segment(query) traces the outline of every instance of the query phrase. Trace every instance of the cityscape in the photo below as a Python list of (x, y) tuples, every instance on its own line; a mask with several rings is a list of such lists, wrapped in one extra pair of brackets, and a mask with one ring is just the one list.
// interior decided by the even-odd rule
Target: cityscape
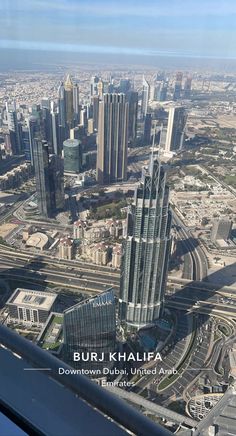
[[(117, 51), (117, 61), (106, 52), (101, 62), (90, 52), (90, 60), (76, 61), (76, 49), (73, 60), (45, 54), (45, 63), (40, 64), (42, 48), (37, 63), (23, 67), (18, 60), (0, 68), (0, 386), (0, 436), (28, 435), (65, 436), (158, 435), (209, 436), (236, 435), (236, 98), (236, 65), (223, 68), (213, 61), (197, 65), (189, 59), (186, 66), (177, 56), (172, 64), (162, 59), (158, 66), (137, 59), (146, 57), (141, 52), (122, 63)], [(0, 46), (0, 51), (14, 53), (15, 47)]]

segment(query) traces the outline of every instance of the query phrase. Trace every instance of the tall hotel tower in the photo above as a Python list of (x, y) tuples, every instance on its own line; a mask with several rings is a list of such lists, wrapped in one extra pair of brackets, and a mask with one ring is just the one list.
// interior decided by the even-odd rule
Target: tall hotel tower
[[(64, 334), (64, 338), (65, 360), (73, 366), (87, 368), (100, 368), (113, 366), (112, 362), (109, 362), (109, 353), (115, 351), (116, 345), (116, 323), (115, 300), (114, 294), (112, 288), (96, 296), (88, 299), (71, 307), (64, 312), (64, 322), (63, 326)], [(74, 352), (85, 353), (90, 353), (94, 352), (98, 354), (98, 359), (102, 357), (102, 353), (104, 353), (104, 361), (100, 362), (91, 362), (91, 359), (81, 362), (74, 362), (73, 359)]]
[(97, 180), (99, 184), (107, 184), (126, 180), (127, 174), (127, 157), (128, 135), (129, 111), (129, 104), (126, 100), (125, 94), (105, 94), (102, 101), (99, 104), (99, 118), (97, 144), (98, 145), (97, 158)]
[(167, 153), (179, 150), (182, 148), (184, 141), (184, 134), (187, 117), (186, 108), (182, 107), (171, 107), (169, 110), (168, 123), (167, 128), (165, 148), (165, 153)]
[(171, 214), (169, 210), (168, 189), (166, 185), (166, 176), (163, 168), (160, 164), (158, 158), (152, 156), (149, 167), (144, 167), (140, 184), (136, 189), (134, 197), (134, 201), (128, 213), (127, 220), (127, 233), (123, 243), (123, 252), (121, 270), (120, 297), (119, 298), (119, 316), (121, 320), (138, 328), (153, 322), (161, 316), (167, 275), (170, 240)]

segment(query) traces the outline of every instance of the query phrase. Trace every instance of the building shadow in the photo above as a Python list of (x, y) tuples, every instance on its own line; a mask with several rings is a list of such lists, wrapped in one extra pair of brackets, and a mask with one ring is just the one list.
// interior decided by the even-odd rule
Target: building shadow
[[(47, 280), (47, 275), (41, 271), (47, 264), (41, 260), (39, 256), (36, 256), (32, 258), (22, 266), (15, 267), (11, 268), (5, 267), (1, 267), (0, 272), (0, 279), (4, 280), (8, 284), (10, 291), (6, 292), (0, 302), (0, 309), (2, 309), (9, 298), (13, 292), (17, 287), (21, 287), (34, 290), (38, 289), (42, 290), (46, 290), (48, 285)], [(13, 257), (18, 256), (14, 252)]]
[[(197, 281), (193, 280), (186, 284), (182, 285), (182, 288), (176, 289), (173, 294), (166, 297), (166, 302), (178, 302), (183, 304), (182, 308), (176, 304), (176, 310), (181, 312), (183, 316), (187, 316), (188, 314), (194, 306), (199, 306), (199, 310), (194, 309), (194, 312), (197, 323), (197, 328), (201, 327), (202, 322), (201, 318), (203, 317), (204, 321), (214, 314), (212, 312), (215, 304), (221, 305), (224, 310), (228, 307), (231, 319), (236, 319), (236, 298), (235, 301), (235, 305), (231, 304), (230, 303), (226, 296), (224, 298), (224, 290), (221, 288), (232, 286), (236, 281), (236, 262), (213, 272), (207, 276)], [(179, 340), (185, 338), (185, 335), (183, 331), (183, 335), (180, 335)], [(201, 312), (201, 307), (204, 307), (204, 313)], [(231, 292), (236, 295), (236, 290)], [(209, 303), (205, 307), (204, 303)], [(230, 293), (228, 289), (226, 293)], [(202, 316), (197, 317), (198, 314)], [(185, 310), (185, 305), (187, 306)]]

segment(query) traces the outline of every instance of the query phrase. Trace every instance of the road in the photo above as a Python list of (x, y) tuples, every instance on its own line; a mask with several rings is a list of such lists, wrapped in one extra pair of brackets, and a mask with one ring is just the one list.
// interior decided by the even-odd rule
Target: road
[(6, 247), (0, 247), (0, 276), (11, 278), (13, 277), (21, 279), (23, 281), (28, 281), (47, 282), (62, 286), (68, 286), (79, 291), (79, 292), (96, 293), (102, 292), (106, 289), (111, 286), (117, 291), (119, 287), (119, 273), (110, 268), (87, 264), (79, 263), (73, 263), (69, 261), (60, 261), (59, 259), (51, 258), (48, 256), (34, 256), (27, 254), (18, 252), (13, 250), (11, 251)]
[(204, 279), (207, 275), (207, 267), (208, 267), (206, 255), (205, 254), (200, 246), (194, 244), (194, 238), (188, 227), (185, 226), (176, 213), (175, 213), (172, 208), (173, 223), (177, 225), (178, 232), (182, 241), (182, 243), (186, 248), (185, 263), (186, 261), (187, 267), (185, 264), (184, 271), (184, 278), (192, 280), (200, 280)]

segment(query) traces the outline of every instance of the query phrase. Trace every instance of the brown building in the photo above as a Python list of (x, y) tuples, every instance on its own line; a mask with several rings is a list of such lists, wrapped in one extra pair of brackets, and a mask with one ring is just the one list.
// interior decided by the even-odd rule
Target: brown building
[(114, 248), (113, 246), (112, 257), (112, 267), (115, 268), (120, 268), (121, 264), (122, 251), (122, 247), (121, 244), (117, 244)]
[(74, 256), (74, 245), (73, 241), (70, 237), (66, 236), (60, 239), (59, 248), (59, 258), (61, 259), (68, 260), (72, 260)]

